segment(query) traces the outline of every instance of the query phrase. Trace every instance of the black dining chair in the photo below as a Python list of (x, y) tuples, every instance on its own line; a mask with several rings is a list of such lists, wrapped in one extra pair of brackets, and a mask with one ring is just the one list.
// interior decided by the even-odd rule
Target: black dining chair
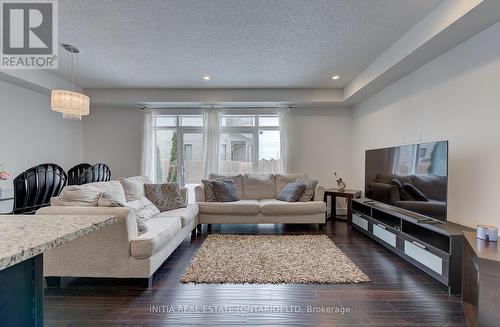
[(13, 181), (14, 199), (13, 214), (34, 214), (40, 207), (50, 206), (50, 199), (60, 194), (67, 181), (67, 176), (63, 169), (56, 164), (46, 163), (30, 168), (16, 177)]
[(97, 182), (101, 182), (110, 181), (111, 177), (111, 169), (105, 164), (99, 163), (92, 166), (86, 170), (79, 176), (78, 181), (78, 185)]
[(68, 170), (68, 185), (78, 185), (80, 176), (88, 169), (92, 167), (92, 165), (88, 163), (82, 163), (75, 166)]

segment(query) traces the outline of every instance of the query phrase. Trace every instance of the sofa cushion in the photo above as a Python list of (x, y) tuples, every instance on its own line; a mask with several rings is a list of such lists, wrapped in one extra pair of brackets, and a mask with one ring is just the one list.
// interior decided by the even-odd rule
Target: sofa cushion
[(238, 198), (242, 199), (243, 197), (243, 177), (241, 174), (237, 175), (222, 175), (212, 174), (212, 172), (209, 176), (209, 180), (227, 180), (232, 179), (234, 183), (237, 192)]
[(117, 181), (110, 181), (104, 182), (91, 183), (80, 185), (65, 186), (58, 198), (51, 202), (53, 206), (85, 206), (98, 207), (98, 200), (102, 193), (107, 193), (121, 203), (127, 203), (122, 185)]
[(197, 217), (199, 212), (199, 208), (198, 204), (194, 203), (192, 204), (188, 204), (186, 208), (181, 208), (160, 213), (153, 217), (154, 218), (167, 217), (178, 217), (181, 219), (182, 227), (184, 227), (188, 225)]
[(146, 258), (153, 255), (164, 247), (168, 242), (174, 238), (177, 233), (181, 230), (181, 219), (178, 217), (160, 217), (151, 219), (146, 222), (148, 230), (147, 232), (131, 240), (131, 256), (138, 258)]
[(243, 177), (243, 195), (242, 199), (257, 199), (276, 198), (277, 193), (276, 192), (275, 180), (274, 175), (268, 174), (245, 174)]
[(212, 181), (211, 183), (218, 202), (234, 202), (240, 200), (237, 195), (237, 193), (233, 180), (227, 180), (225, 181)]
[(305, 184), (297, 181), (296, 181), (286, 185), (279, 194), (278, 193), (277, 199), (281, 201), (292, 202), (296, 202), (300, 197), (305, 190), (306, 186)]
[(209, 214), (223, 214), (246, 215), (254, 215), (259, 214), (260, 210), (260, 204), (258, 200), (240, 200), (235, 202), (227, 202), (223, 203), (219, 202), (199, 202), (198, 204), (200, 213)]
[(162, 212), (176, 209), (186, 207), (186, 203), (182, 195), (178, 183), (165, 183), (163, 184), (144, 184), (144, 191), (147, 198)]
[(297, 180), (302, 179), (307, 179), (307, 175), (305, 174), (296, 173), (292, 173), (290, 174), (279, 174), (275, 175), (276, 194), (279, 194), (284, 187), (288, 184)]
[(264, 199), (260, 201), (261, 209), (261, 213), (265, 215), (292, 215), (307, 214), (326, 213), (326, 206), (325, 202), (321, 201), (295, 202), (291, 203), (278, 200), (274, 199)]
[(121, 177), (117, 179), (121, 184), (124, 190), (125, 196), (127, 202), (137, 200), (140, 198), (145, 196), (144, 191), (144, 184), (148, 184), (152, 183), (149, 177), (143, 176), (136, 176), (130, 177), (125, 178)]

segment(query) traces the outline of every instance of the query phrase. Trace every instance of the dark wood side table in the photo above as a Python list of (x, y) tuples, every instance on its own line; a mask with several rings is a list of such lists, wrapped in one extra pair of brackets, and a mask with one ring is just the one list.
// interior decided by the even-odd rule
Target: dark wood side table
[(342, 197), (347, 199), (347, 223), (350, 225), (352, 221), (352, 199), (361, 197), (361, 190), (346, 189), (343, 191), (341, 191), (337, 188), (331, 188), (325, 190), (324, 197), (324, 202), (327, 203), (327, 197), (330, 196), (331, 198), (331, 218), (335, 219), (337, 218), (336, 213), (336, 197)]
[(476, 233), (472, 232), (462, 232), (465, 238), (464, 245), (462, 273), (462, 299), (466, 316), (469, 322), (471, 327), (489, 327), (498, 326), (500, 319), (500, 294), (498, 290), (500, 286), (500, 248), (498, 242), (489, 242), (476, 238)]

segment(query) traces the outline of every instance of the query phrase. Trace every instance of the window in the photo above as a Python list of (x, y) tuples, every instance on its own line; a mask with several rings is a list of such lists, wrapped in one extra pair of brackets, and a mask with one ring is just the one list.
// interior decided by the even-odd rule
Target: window
[(202, 132), (203, 120), (202, 115), (158, 115), (154, 117), (154, 138), (156, 153), (154, 154), (155, 162), (155, 180), (157, 183), (170, 182), (176, 182), (182, 185), (188, 185), (201, 182), (203, 167)]
[(255, 116), (239, 115), (225, 115), (222, 117), (221, 124), (223, 126), (255, 126)]
[(220, 154), (220, 172), (224, 174), (267, 173), (274, 173), (279, 172), (280, 166), (280, 139), (279, 120), (277, 115), (233, 115), (223, 115), (221, 121)]
[[(219, 170), (221, 174), (266, 173), (276, 173), (280, 171), (280, 133), (279, 120), (277, 114), (251, 114), (247, 112), (243, 114), (232, 114), (222, 115), (221, 120), (219, 146)], [(192, 188), (201, 181), (203, 173), (203, 115), (155, 115), (153, 121), (155, 151), (154, 155), (155, 171), (155, 179), (156, 183), (169, 182), (175, 182)]]
[(192, 153), (193, 149), (192, 144), (184, 144), (184, 160), (187, 161), (192, 161)]

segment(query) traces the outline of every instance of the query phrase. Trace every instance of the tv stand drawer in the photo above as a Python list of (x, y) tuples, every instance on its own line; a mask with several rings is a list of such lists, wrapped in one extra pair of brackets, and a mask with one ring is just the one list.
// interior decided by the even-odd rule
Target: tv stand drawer
[(387, 230), (385, 226), (377, 224), (373, 224), (373, 234), (380, 239), (390, 245), (394, 247), (396, 247), (396, 235), (393, 233)]
[(425, 266), (434, 271), (440, 275), (443, 275), (443, 259), (427, 250), (425, 245), (421, 244), (417, 242), (412, 242), (405, 240), (404, 243), (404, 253)]
[(353, 214), (352, 219), (352, 223), (364, 229), (364, 230), (368, 231), (368, 220), (367, 220), (363, 218), (359, 215), (357, 214)]

